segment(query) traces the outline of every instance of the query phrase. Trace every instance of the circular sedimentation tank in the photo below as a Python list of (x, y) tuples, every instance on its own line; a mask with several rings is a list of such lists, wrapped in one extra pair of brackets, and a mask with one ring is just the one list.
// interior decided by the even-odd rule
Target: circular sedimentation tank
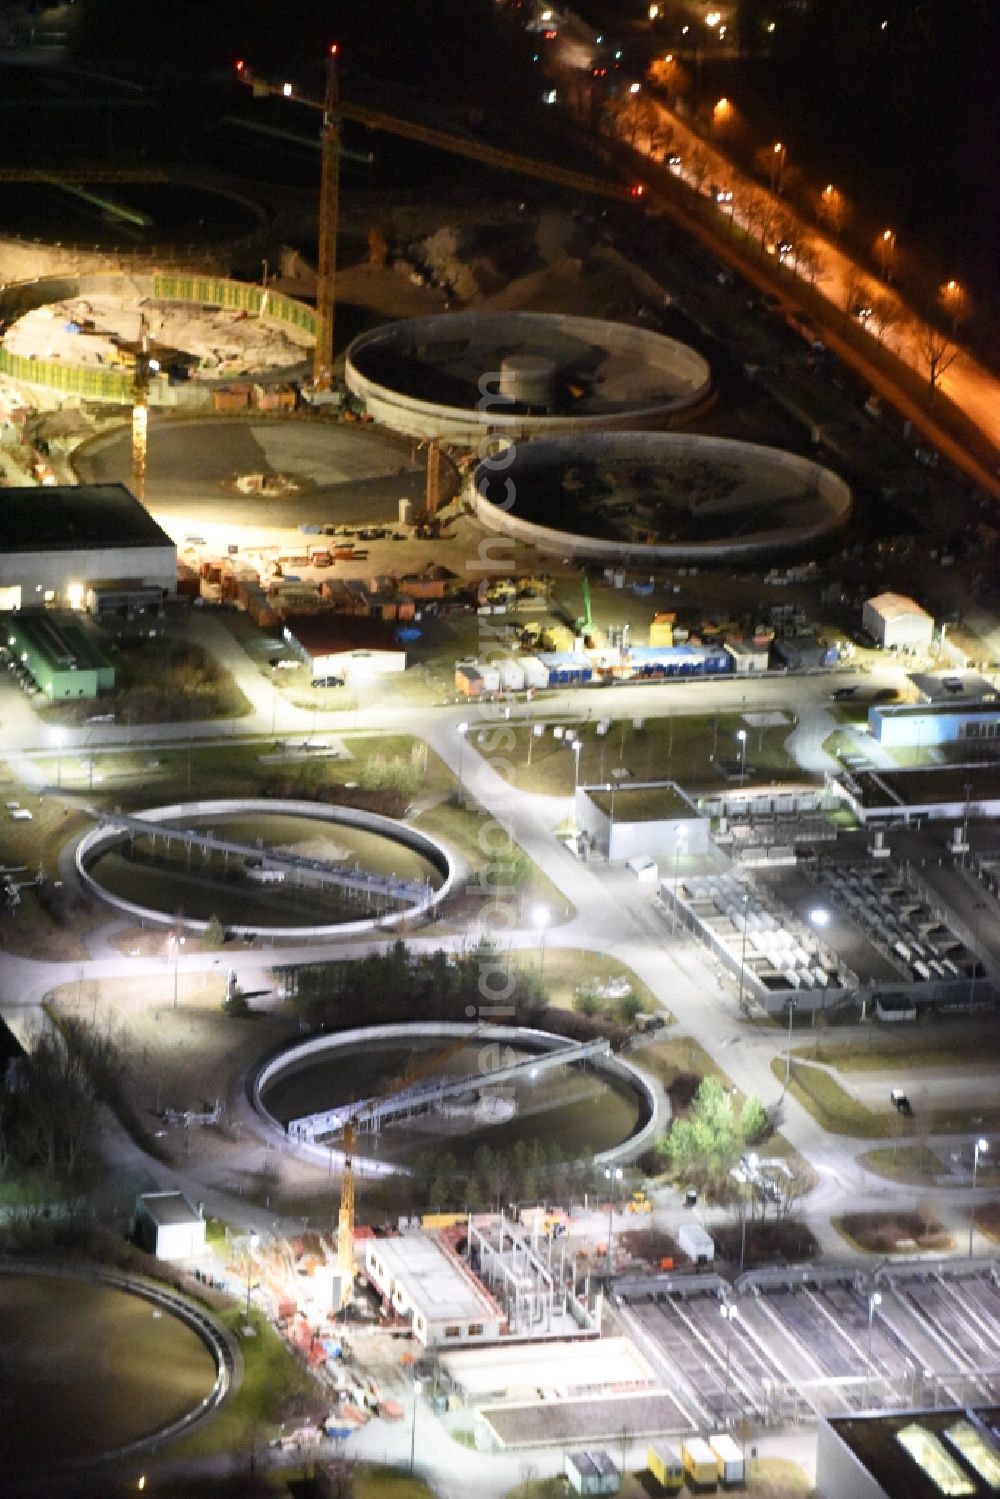
[(81, 839), (76, 848), (76, 870), (83, 883), (102, 900), (136, 919), (202, 933), (212, 916), (235, 935), (287, 938), (340, 935), (412, 922), (431, 911), (450, 889), (453, 872), (449, 855), (438, 842), (398, 821), (358, 809), (292, 800), (231, 799), (186, 803), (135, 812), (136, 823), (111, 816)]
[[(364, 426), (265, 414), (232, 417), (155, 417), (150, 421), (145, 502), (162, 526), (179, 531), (193, 527), (223, 548), (233, 528), (275, 524), (291, 528), (320, 521), (333, 524), (377, 522), (397, 513), (400, 496), (408, 497), (416, 509), (422, 505), (425, 483), (422, 467), (412, 461), (410, 445), (402, 438)], [(73, 454), (74, 469), (81, 483), (131, 482), (131, 430), (124, 424), (86, 440)], [(287, 481), (289, 487), (277, 497), (239, 490), (238, 475), (254, 474)]]
[[(659, 1090), (632, 1064), (610, 1054), (533, 1073), (529, 1067), (515, 1079), (490, 1088), (487, 1079), (498, 1068), (574, 1044), (563, 1037), (525, 1027), (495, 1026), (485, 1031), (469, 1023), (415, 1023), (362, 1028), (296, 1043), (267, 1060), (254, 1077), (249, 1094), (258, 1113), (271, 1128), (286, 1136), (290, 1121), (384, 1094), (420, 1064), (442, 1059), (420, 1077), (420, 1087), (437, 1080), (473, 1079), (468, 1088), (447, 1098), (432, 1111), (385, 1122), (376, 1133), (359, 1131), (357, 1153), (361, 1174), (389, 1174), (408, 1171), (415, 1158), (430, 1150), (447, 1150), (460, 1170), (471, 1168), (476, 1151), (483, 1145), (500, 1152), (519, 1144), (558, 1145), (565, 1158), (614, 1159), (636, 1155), (662, 1122), (664, 1102)], [(312, 1142), (291, 1141), (287, 1148), (325, 1163), (338, 1148), (339, 1135), (319, 1136)]]
[(671, 433), (586, 433), (577, 438), (542, 438), (526, 444), (497, 444), (496, 452), (485, 456), (469, 478), (469, 497), (481, 522), (547, 552), (587, 560), (639, 565), (765, 559), (781, 551), (801, 551), (845, 526), (851, 516), (851, 488), (837, 474), (812, 460), (774, 448), (720, 438)]
[(217, 1407), (229, 1391), (233, 1364), (226, 1338), (211, 1319), (172, 1293), (107, 1272), (13, 1265), (0, 1266), (0, 1474), (43, 1476), (51, 1466), (80, 1465), (137, 1450), (180, 1432)]
[(410, 319), (383, 326), (358, 336), (348, 348), (345, 375), (349, 390), (364, 401), (372, 417), (390, 428), (423, 438), (438, 437), (472, 446), (489, 429), (524, 435), (582, 431), (588, 428), (666, 425), (709, 400), (712, 373), (700, 353), (675, 339), (627, 324), (559, 314), (471, 311)]
[(295, 299), (220, 276), (168, 270), (128, 274), (95, 272), (42, 277), (0, 288), (0, 321), (5, 325), (0, 345), (0, 374), (34, 386), (99, 402), (132, 405), (136, 350), (142, 345), (150, 355), (149, 406), (186, 410), (212, 408), (214, 390), (253, 380), (256, 375), (285, 378), (302, 374), (315, 341), (316, 313)]

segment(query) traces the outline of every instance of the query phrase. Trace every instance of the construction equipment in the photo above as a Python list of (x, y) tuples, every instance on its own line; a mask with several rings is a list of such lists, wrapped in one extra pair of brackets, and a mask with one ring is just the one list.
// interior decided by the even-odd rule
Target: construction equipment
[(589, 635), (593, 629), (592, 605), (589, 578), (584, 574), (582, 581), (582, 593), (584, 612), (575, 622), (575, 634), (583, 636)]
[(258, 77), (242, 59), (235, 64), (238, 79), (251, 87), (255, 95), (277, 95), (322, 112), (322, 164), (319, 224), (317, 303), (317, 332), (313, 368), (313, 383), (316, 390), (330, 389), (333, 369), (336, 271), (336, 242), (339, 206), (339, 165), (342, 152), (341, 121), (345, 119), (508, 171), (563, 185), (575, 191), (625, 201), (641, 200), (644, 190), (641, 184), (627, 186), (542, 162), (409, 121), (340, 98), (337, 64), (338, 46), (332, 44), (327, 55), (325, 93), (322, 101), (300, 94), (291, 82), (277, 83)]
[[(341, 1281), (342, 1304), (350, 1300), (355, 1271), (354, 1254), (355, 1194), (354, 1154), (357, 1138), (357, 1128), (365, 1115), (359, 1114), (345, 1121), (342, 1133), (343, 1167), (337, 1238), (337, 1263)], [(456, 1039), (446, 1047), (408, 1070), (402, 1078), (368, 1102), (368, 1111), (375, 1112), (379, 1104), (410, 1088), (418, 1080), (448, 1060), (481, 1034), (485, 1027), (480, 1026)]]
[(147, 462), (149, 381), (151, 371), (158, 367), (157, 362), (150, 357), (149, 325), (145, 314), (141, 312), (138, 339), (133, 352), (132, 410), (131, 427), (131, 478), (133, 494), (144, 505)]

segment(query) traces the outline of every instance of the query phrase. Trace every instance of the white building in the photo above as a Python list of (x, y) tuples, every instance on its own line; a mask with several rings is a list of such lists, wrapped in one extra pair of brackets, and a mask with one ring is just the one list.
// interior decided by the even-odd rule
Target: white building
[(498, 1340), (505, 1317), (500, 1307), (459, 1257), (436, 1238), (426, 1234), (410, 1234), (399, 1238), (368, 1240), (365, 1246), (365, 1269), (369, 1280), (398, 1316), (411, 1319), (414, 1335), (426, 1348)]
[(136, 1202), (134, 1216), (134, 1235), (139, 1245), (158, 1259), (173, 1260), (195, 1258), (206, 1253), (206, 1227), (204, 1218), (181, 1191), (163, 1191), (140, 1195)]
[(123, 484), (7, 488), (2, 491), (2, 518), (0, 522), (0, 611), (53, 605), (82, 609), (95, 588), (127, 585), (126, 591), (154, 604), (176, 590), (177, 565), (175, 544)]
[(323, 678), (334, 676), (354, 680), (400, 672), (406, 669), (406, 652), (387, 625), (375, 618), (337, 614), (331, 611), (318, 611), (314, 613), (291, 614), (286, 616), (283, 632), (286, 642), (296, 651), (314, 677)]
[(890, 591), (870, 598), (864, 603), (862, 621), (864, 629), (879, 644), (887, 649), (895, 647), (925, 649), (930, 645), (934, 630), (934, 619), (911, 598)]

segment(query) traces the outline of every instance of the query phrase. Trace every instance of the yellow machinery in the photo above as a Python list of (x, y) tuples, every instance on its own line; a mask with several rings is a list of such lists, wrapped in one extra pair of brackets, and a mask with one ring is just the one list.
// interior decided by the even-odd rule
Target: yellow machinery
[[(327, 59), (326, 86), (323, 101), (302, 95), (289, 83), (277, 83), (257, 77), (243, 61), (236, 62), (237, 76), (258, 95), (274, 94), (322, 111), (322, 168), (319, 219), (317, 306), (317, 335), (312, 379), (317, 390), (330, 389), (333, 369), (336, 278), (336, 243), (339, 208), (339, 167), (341, 151), (341, 121), (347, 119), (374, 129), (405, 137), (434, 148), (514, 172), (557, 183), (580, 192), (623, 201), (642, 197), (642, 185), (626, 186), (528, 158), (353, 103), (346, 103), (340, 98), (337, 65), (337, 45), (331, 45)], [(428, 474), (428, 499), (432, 499), (432, 478)]]
[[(358, 1123), (367, 1116), (363, 1111), (345, 1123), (342, 1136), (344, 1156), (337, 1236), (337, 1261), (341, 1282), (342, 1305), (350, 1299), (355, 1272), (354, 1252), (355, 1202), (354, 1153), (356, 1147)], [(372, 1112), (378, 1104), (405, 1091), (421, 1078), (432, 1072), (483, 1032), (484, 1027), (478, 1027), (407, 1071), (404, 1077), (368, 1102), (367, 1109)]]

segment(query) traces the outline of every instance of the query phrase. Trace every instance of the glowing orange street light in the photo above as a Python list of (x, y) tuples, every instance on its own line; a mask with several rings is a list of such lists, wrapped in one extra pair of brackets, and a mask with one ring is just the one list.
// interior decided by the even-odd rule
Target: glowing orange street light
[(876, 240), (875, 245), (876, 253), (883, 276), (887, 279), (891, 279), (890, 268), (895, 249), (896, 239), (894, 231), (890, 228), (886, 228)]
[(727, 98), (723, 97), (718, 100), (713, 109), (712, 122), (714, 126), (723, 126), (729, 123), (732, 119), (734, 111), (731, 103)]
[(969, 308), (968, 296), (964, 288), (955, 279), (950, 279), (939, 288), (938, 300), (941, 307), (947, 312), (951, 319), (953, 330), (957, 330), (958, 326), (967, 316)]
[(779, 141), (774, 144), (772, 152), (771, 173), (771, 189), (781, 194), (783, 183), (783, 175), (786, 159), (786, 147)]

